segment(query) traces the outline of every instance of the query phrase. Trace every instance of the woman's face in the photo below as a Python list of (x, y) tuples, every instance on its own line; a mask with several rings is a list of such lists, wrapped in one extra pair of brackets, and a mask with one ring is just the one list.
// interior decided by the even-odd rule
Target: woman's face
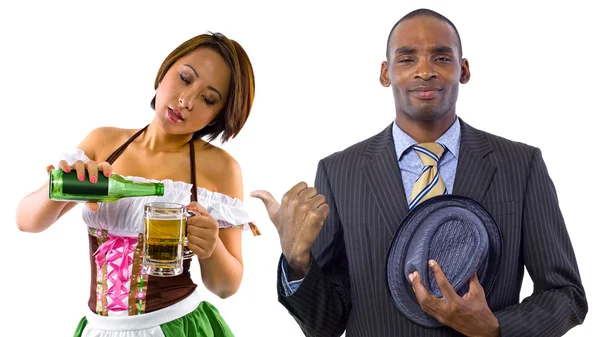
[(231, 72), (224, 59), (216, 52), (207, 48), (199, 48), (176, 61), (167, 72), (157, 88), (155, 105), (156, 117), (159, 125), (169, 134), (190, 134), (201, 129), (213, 121), (226, 104), (229, 92)]

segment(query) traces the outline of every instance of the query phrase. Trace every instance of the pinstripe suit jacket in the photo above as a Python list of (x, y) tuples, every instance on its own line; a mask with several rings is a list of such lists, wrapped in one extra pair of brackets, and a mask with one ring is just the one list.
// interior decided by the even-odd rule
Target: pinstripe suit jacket
[[(461, 336), (451, 328), (427, 329), (414, 324), (402, 316), (393, 306), (386, 283), (386, 257), (396, 229), (409, 211), (392, 139), (392, 124), (380, 133), (321, 160), (318, 165), (315, 188), (325, 196), (331, 210), (311, 251), (311, 266), (301, 285), (293, 295), (286, 297), (278, 274), (279, 300), (295, 319), (307, 336), (339, 336), (346, 330), (346, 337), (431, 336)], [(574, 326), (582, 323), (587, 313), (587, 304), (572, 246), (559, 207), (557, 196), (539, 149), (477, 130), (461, 121), (461, 143), (453, 194), (466, 196), (478, 201), (489, 211), (499, 226), (503, 239), (503, 254), (494, 290), (487, 299), (489, 306), (499, 320), (502, 336), (561, 336)], [(525, 265), (534, 283), (534, 294), (518, 303)]]

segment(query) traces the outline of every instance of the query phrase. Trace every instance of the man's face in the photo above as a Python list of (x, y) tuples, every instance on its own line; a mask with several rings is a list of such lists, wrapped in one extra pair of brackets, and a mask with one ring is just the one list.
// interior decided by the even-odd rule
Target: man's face
[(435, 18), (423, 16), (409, 19), (399, 24), (391, 34), (387, 61), (382, 64), (380, 82), (386, 87), (391, 85), (398, 115), (420, 121), (433, 121), (441, 118), (449, 113), (453, 116), (458, 95), (459, 83), (466, 83), (470, 77), (467, 59), (460, 59), (458, 38), (449, 24)]

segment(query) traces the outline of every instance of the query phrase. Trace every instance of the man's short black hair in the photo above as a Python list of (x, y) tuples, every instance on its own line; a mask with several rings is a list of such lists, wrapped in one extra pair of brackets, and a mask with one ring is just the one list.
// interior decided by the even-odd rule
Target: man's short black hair
[(413, 11), (407, 14), (398, 21), (393, 27), (388, 35), (386, 53), (386, 57), (389, 57), (390, 49), (390, 42), (391, 36), (396, 27), (401, 23), (412, 18), (419, 17), (432, 17), (447, 23), (451, 26), (455, 33), (457, 37), (458, 43), (458, 48), (459, 59), (462, 58), (462, 45), (459, 33), (455, 26), (449, 19), (442, 15), (434, 11), (427, 9), (422, 8)]

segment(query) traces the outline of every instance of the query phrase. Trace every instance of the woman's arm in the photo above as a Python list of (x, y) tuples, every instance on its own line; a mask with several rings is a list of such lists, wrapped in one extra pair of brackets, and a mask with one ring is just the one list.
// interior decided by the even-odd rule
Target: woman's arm
[[(241, 243), (242, 237), (242, 228), (225, 228), (219, 229), (219, 233), (216, 246), (211, 256), (205, 259), (199, 259), (200, 264), (202, 280), (207, 289), (222, 298), (226, 298), (236, 293), (240, 286), (243, 274), (243, 264)], [(241, 169), (239, 165), (235, 159), (228, 155), (223, 168), (216, 184), (218, 192), (243, 201), (243, 189)]]
[[(23, 198), (17, 207), (16, 214), (16, 219), (17, 227), (22, 231), (35, 233), (44, 231), (75, 206), (77, 202), (67, 202), (50, 200), (48, 196), (48, 180), (36, 191), (30, 193)], [(84, 151), (85, 155), (93, 161), (95, 158), (95, 154), (94, 150), (99, 142), (104, 136), (103, 128), (98, 128), (89, 133), (83, 141), (79, 144), (78, 148)], [(73, 168), (79, 171), (86, 169), (82, 162), (78, 162)]]
[(77, 204), (74, 202), (69, 202), (53, 201), (48, 198), (48, 181), (38, 189), (29, 194), (22, 199), (17, 208), (16, 217), (17, 228), (22, 231), (36, 233), (44, 231), (53, 224), (63, 215), (73, 208)]

